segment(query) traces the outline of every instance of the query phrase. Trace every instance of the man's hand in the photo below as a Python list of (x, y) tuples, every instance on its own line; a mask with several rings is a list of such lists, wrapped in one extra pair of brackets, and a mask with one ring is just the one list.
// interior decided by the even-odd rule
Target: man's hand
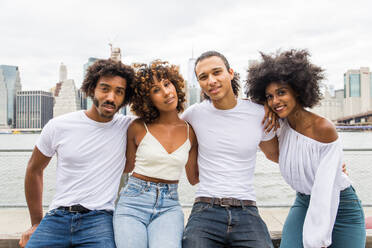
[(274, 128), (274, 132), (275, 131), (280, 127), (278, 117), (268, 106), (266, 102), (264, 106), (265, 111), (265, 115), (262, 121), (262, 124), (266, 125), (264, 127), (265, 132), (268, 133)]
[(342, 172), (348, 176), (349, 175), (346, 169), (346, 166), (345, 161), (342, 165)]
[(38, 224), (36, 224), (34, 225), (26, 231), (23, 233), (22, 234), (21, 238), (19, 242), (20, 247), (23, 248), (25, 247), (31, 236), (34, 232), (38, 226)]

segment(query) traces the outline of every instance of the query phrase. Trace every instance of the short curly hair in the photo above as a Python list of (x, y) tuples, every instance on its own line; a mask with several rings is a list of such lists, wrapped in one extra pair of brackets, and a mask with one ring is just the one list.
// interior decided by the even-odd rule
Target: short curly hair
[(165, 61), (157, 60), (153, 60), (149, 65), (145, 64), (135, 64), (133, 65), (136, 71), (135, 78), (133, 86), (134, 90), (133, 101), (132, 100), (131, 110), (146, 123), (150, 123), (159, 117), (160, 114), (158, 110), (154, 105), (151, 100), (150, 95), (150, 91), (154, 83), (154, 76), (159, 81), (166, 79), (170, 81), (174, 86), (176, 90), (178, 99), (177, 108), (177, 112), (183, 112), (184, 108), (185, 99), (184, 86), (184, 80), (179, 71), (178, 66), (172, 65)]
[(324, 79), (324, 69), (309, 62), (310, 53), (306, 50), (300, 50), (292, 49), (284, 52), (277, 51), (273, 56), (260, 52), (262, 59), (262, 63), (255, 64), (248, 69), (248, 74), (246, 84), (246, 94), (252, 101), (263, 104), (266, 100), (266, 89), (270, 83), (275, 82), (287, 83), (298, 95), (297, 100), (302, 107), (313, 107), (321, 100), (320, 81)]
[[(216, 51), (208, 51), (203, 53), (196, 59), (195, 63), (194, 72), (196, 75), (196, 65), (201, 61), (208, 58), (213, 57), (215, 56), (220, 58), (223, 62), (225, 65), (227, 70), (231, 69), (229, 63), (224, 55)], [(240, 77), (238, 73), (234, 72), (234, 76), (231, 82), (232, 89), (235, 96), (238, 97), (239, 93), (240, 85), (239, 80), (240, 82)], [(203, 92), (203, 97), (208, 100), (210, 100), (209, 96)]]
[(124, 64), (119, 61), (115, 61), (111, 59), (101, 59), (93, 63), (88, 69), (81, 87), (81, 90), (88, 96), (92, 98), (94, 97), (94, 91), (96, 87), (98, 81), (100, 77), (111, 76), (120, 76), (126, 80), (126, 85), (124, 101), (120, 107), (124, 106), (131, 102), (131, 99), (133, 95), (133, 88), (132, 88), (134, 77), (134, 70), (129, 66)]

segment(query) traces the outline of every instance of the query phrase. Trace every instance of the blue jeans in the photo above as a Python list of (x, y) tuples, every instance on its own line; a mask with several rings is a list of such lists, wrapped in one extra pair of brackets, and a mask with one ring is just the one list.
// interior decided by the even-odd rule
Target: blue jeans
[[(366, 236), (364, 214), (360, 201), (357, 196), (353, 187), (351, 186), (340, 192), (340, 200), (337, 215), (332, 234), (332, 244), (329, 248), (365, 248)], [(280, 248), (299, 248), (303, 247), (303, 238), (302, 234), (304, 221), (311, 197), (297, 192), (295, 202), (291, 208), (284, 225), (282, 234), (282, 238)]]
[(141, 180), (134, 177), (130, 177), (126, 186), (122, 191), (114, 215), (114, 231), (116, 244), (118, 248), (143, 248), (152, 247), (156, 248), (160, 247), (165, 248), (180, 248), (184, 225), (184, 217), (183, 212), (178, 200), (177, 184), (154, 183)]
[(213, 205), (208, 203), (199, 202), (194, 204), (186, 226), (183, 238), (183, 248), (213, 248), (236, 247), (267, 248), (273, 248), (273, 245), (265, 223), (264, 223), (259, 214), (257, 207), (253, 206), (241, 207), (222, 207), (217, 205)]
[(33, 248), (37, 247), (42, 248), (52, 247), (54, 248), (75, 247), (94, 248), (98, 247), (109, 248), (115, 248), (112, 221), (112, 212), (100, 210), (94, 210), (84, 214), (76, 213), (71, 213), (67, 211), (54, 209), (47, 213), (31, 237), (26, 246), (26, 248)]

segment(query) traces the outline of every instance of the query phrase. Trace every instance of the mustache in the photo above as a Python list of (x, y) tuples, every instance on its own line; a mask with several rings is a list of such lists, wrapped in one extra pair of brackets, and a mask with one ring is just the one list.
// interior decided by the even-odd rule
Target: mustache
[(114, 107), (115, 109), (116, 107), (116, 106), (114, 102), (107, 101), (102, 104), (103, 105), (110, 105)]

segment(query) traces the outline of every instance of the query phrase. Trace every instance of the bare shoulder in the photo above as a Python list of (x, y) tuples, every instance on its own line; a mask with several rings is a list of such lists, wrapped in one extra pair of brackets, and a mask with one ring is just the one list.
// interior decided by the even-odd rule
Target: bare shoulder
[(131, 122), (131, 123), (128, 129), (128, 133), (133, 133), (133, 134), (144, 130), (145, 129), (143, 120), (142, 120), (138, 118)]
[(316, 140), (323, 143), (329, 143), (333, 142), (338, 139), (338, 134), (334, 125), (334, 124), (325, 118), (318, 116), (317, 116), (314, 121), (313, 129), (313, 133)]

